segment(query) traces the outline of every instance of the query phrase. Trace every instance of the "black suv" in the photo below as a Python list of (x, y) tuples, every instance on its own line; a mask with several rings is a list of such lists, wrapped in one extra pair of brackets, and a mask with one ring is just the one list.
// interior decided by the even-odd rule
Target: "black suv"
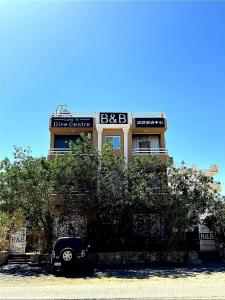
[(92, 270), (91, 262), (89, 258), (88, 249), (88, 247), (86, 247), (84, 242), (82, 241), (80, 237), (62, 237), (58, 239), (57, 238), (53, 251), (51, 261), (52, 270), (54, 274), (60, 273), (61, 271), (66, 270), (71, 270), (75, 267), (81, 267), (83, 271), (87, 272)]

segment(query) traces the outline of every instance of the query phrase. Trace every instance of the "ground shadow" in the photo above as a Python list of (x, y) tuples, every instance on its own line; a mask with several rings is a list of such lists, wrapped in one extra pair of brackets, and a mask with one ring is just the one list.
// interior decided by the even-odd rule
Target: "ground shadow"
[(136, 265), (132, 265), (124, 267), (102, 269), (102, 270), (99, 269), (97, 273), (100, 276), (108, 278), (135, 279), (148, 279), (155, 276), (163, 278), (171, 278), (175, 279), (178, 278), (195, 277), (200, 274), (211, 275), (216, 272), (225, 273), (225, 264), (219, 263), (208, 263), (197, 266), (187, 265), (179, 266), (165, 265), (167, 266), (157, 265), (142, 265), (144, 266)]
[[(117, 267), (106, 267), (96, 268), (94, 273), (89, 273), (85, 274), (78, 272), (66, 272), (58, 275), (59, 277), (68, 278), (82, 278), (86, 279), (95, 278), (108, 278), (131, 279), (149, 279), (155, 276), (163, 278), (170, 278), (174, 279), (179, 278), (195, 277), (200, 274), (209, 275), (213, 275), (215, 272), (220, 273), (225, 273), (225, 264), (221, 263), (209, 263), (196, 266), (186, 265), (181, 266), (155, 265), (132, 265)], [(44, 267), (35, 267), (27, 265), (5, 265), (0, 268), (0, 277), (6, 276), (21, 277), (33, 277), (48, 276), (52, 274), (50, 268)]]
[(37, 277), (41, 276), (46, 275), (46, 276), (50, 274), (50, 268), (44, 267), (38, 267), (40, 266), (35, 267), (25, 264), (17, 265), (19, 264), (11, 265), (7, 265), (7, 264), (0, 267), (0, 275), (1, 277), (5, 275), (5, 276), (24, 277)]

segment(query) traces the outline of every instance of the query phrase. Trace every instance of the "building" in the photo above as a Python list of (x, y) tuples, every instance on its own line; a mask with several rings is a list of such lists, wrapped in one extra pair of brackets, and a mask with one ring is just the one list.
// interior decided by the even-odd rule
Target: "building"
[[(115, 155), (123, 155), (127, 163), (136, 157), (151, 156), (153, 155), (159, 157), (166, 163), (169, 159), (168, 152), (166, 148), (165, 135), (167, 127), (166, 117), (164, 113), (149, 113), (139, 114), (127, 112), (109, 112), (87, 113), (73, 113), (69, 111), (66, 106), (62, 105), (57, 108), (55, 113), (51, 114), (49, 123), (50, 135), (50, 147), (48, 155), (48, 159), (52, 159), (56, 154), (62, 155), (70, 151), (67, 141), (77, 141), (82, 133), (87, 134), (100, 154), (104, 144), (110, 142), (112, 143)], [(88, 234), (88, 230), (94, 226), (93, 224), (96, 220), (96, 212), (85, 206), (85, 200), (86, 194), (71, 194), (71, 201), (73, 208), (67, 211), (63, 210), (61, 204), (64, 200), (64, 195), (53, 194), (50, 201), (54, 232), (53, 233), (54, 238), (61, 236), (79, 235), (85, 238)], [(159, 235), (162, 233), (161, 218), (152, 214), (146, 216), (140, 213), (132, 215), (133, 223), (134, 233), (143, 235), (145, 231), (148, 235), (153, 233), (153, 228), (150, 233), (149, 224), (154, 224), (154, 234)]]
[(221, 192), (222, 190), (221, 183), (219, 181), (215, 181), (214, 178), (218, 173), (219, 171), (219, 169), (217, 165), (211, 165), (209, 169), (198, 169), (196, 165), (193, 165), (192, 168), (193, 170), (201, 172), (206, 176), (209, 178), (210, 178), (211, 182), (210, 184), (212, 188), (218, 192)]
[(65, 105), (60, 105), (55, 112), (50, 117), (49, 130), (50, 128), (50, 148), (48, 158), (50, 159), (56, 154), (63, 154), (69, 150), (68, 143), (69, 139), (75, 142), (80, 136), (82, 132), (88, 135), (100, 153), (104, 143), (110, 142), (112, 143), (115, 154), (124, 155), (126, 163), (137, 156), (156, 155), (161, 157), (167, 161), (169, 157), (166, 147), (165, 134), (167, 127), (166, 117), (164, 113), (145, 113), (115, 112), (83, 113), (73, 113), (69, 111)]

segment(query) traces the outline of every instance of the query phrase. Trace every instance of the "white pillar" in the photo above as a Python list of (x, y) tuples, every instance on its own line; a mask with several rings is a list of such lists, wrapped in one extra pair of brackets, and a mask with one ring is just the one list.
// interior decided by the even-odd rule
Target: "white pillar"
[(101, 156), (102, 150), (102, 133), (103, 129), (98, 127), (96, 127), (98, 134), (98, 150)]
[(123, 128), (124, 138), (124, 152), (125, 162), (127, 165), (128, 161), (128, 134), (129, 128)]

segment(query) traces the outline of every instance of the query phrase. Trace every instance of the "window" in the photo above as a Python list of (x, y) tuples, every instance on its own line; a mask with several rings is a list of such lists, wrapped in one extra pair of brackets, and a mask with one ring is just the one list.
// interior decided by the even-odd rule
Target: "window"
[(139, 149), (137, 148), (145, 149), (149, 149), (153, 148), (157, 149), (160, 148), (160, 135), (156, 134), (152, 135), (154, 134), (144, 135), (146, 134), (134, 134), (132, 137), (133, 149)]
[(151, 142), (149, 141), (139, 141), (139, 148), (145, 149), (143, 148), (147, 149), (151, 148), (150, 144), (151, 146)]
[(111, 143), (113, 147), (114, 150), (119, 150), (120, 148), (120, 136), (106, 136), (105, 140), (107, 144), (108, 143)]
[(80, 135), (55, 135), (54, 144), (54, 148), (61, 148), (65, 149), (70, 147), (69, 146), (68, 142), (71, 141), (75, 143), (80, 137)]

